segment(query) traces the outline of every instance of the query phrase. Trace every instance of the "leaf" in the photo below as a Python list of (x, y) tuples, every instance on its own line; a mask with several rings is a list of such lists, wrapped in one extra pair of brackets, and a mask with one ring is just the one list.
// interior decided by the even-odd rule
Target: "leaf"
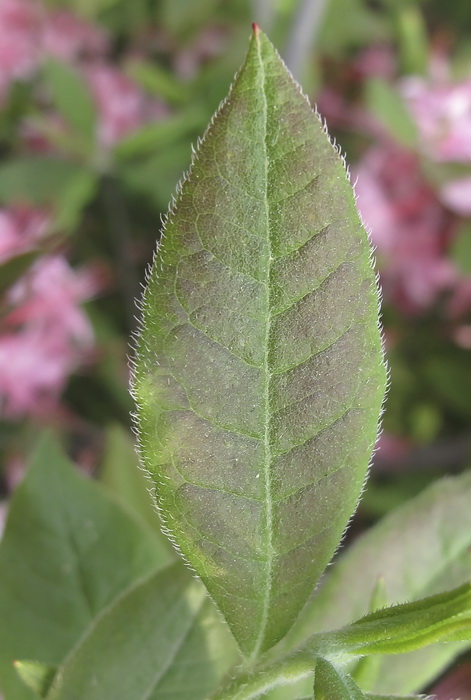
[(329, 662), (323, 658), (319, 658), (316, 663), (314, 679), (314, 700), (366, 700), (365, 695), (351, 677), (343, 674)]
[(87, 174), (86, 169), (71, 162), (50, 157), (28, 156), (5, 161), (0, 167), (0, 202), (7, 204), (19, 202), (25, 202), (33, 204), (50, 204), (56, 202), (72, 188), (77, 186), (77, 181), (83, 182)]
[[(138, 459), (136, 454), (132, 437), (120, 424), (116, 424), (107, 429), (105, 451), (99, 480), (108, 488), (113, 491), (116, 495), (128, 508), (132, 508), (148, 525), (160, 532), (160, 523), (149, 492), (150, 484), (142, 471), (138, 467)], [(168, 546), (168, 541), (164, 539), (162, 547)], [(173, 555), (171, 550), (169, 556)]]
[(425, 696), (382, 696), (364, 693), (350, 675), (346, 674), (336, 668), (328, 661), (320, 657), (316, 663), (315, 671), (314, 690), (314, 700), (421, 700), (426, 700)]
[(59, 231), (72, 232), (76, 229), (81, 220), (83, 211), (86, 205), (93, 199), (97, 192), (98, 186), (98, 178), (94, 173), (84, 170), (78, 172), (68, 185), (61, 193), (59, 198), (55, 202), (54, 225)]
[(158, 211), (164, 210), (180, 177), (182, 170), (187, 168), (190, 160), (187, 145), (183, 143), (173, 144), (169, 147), (163, 146), (158, 153), (141, 159), (137, 167), (135, 161), (120, 162), (118, 174), (122, 183), (132, 194), (147, 198), (152, 206)]
[(25, 479), (13, 497), (3, 540), (0, 546), (0, 684), (6, 700), (25, 700), (33, 697), (17, 676), (12, 666), (13, 659), (27, 659), (49, 665), (59, 664), (78, 639), (95, 620), (101, 611), (136, 580), (165, 565), (170, 559), (153, 534), (126, 512), (96, 484), (81, 477), (50, 438), (42, 442)]
[(142, 330), (138, 343), (134, 383), (143, 463), (155, 482), (158, 502), (170, 534), (217, 602), (244, 654), (254, 658), (277, 642), (288, 631), (336, 548), (362, 490), (385, 386), (377, 319), (377, 295), (367, 236), (361, 225), (343, 164), (319, 121), (266, 37), (256, 28), (245, 63), (227, 99), (210, 125), (168, 219), (163, 241), (144, 296)]
[(174, 74), (167, 71), (161, 66), (156, 63), (151, 63), (137, 59), (128, 62), (126, 66), (126, 73), (146, 90), (150, 93), (166, 100), (172, 104), (179, 104), (188, 101), (191, 88), (187, 83), (179, 82)]
[(183, 139), (188, 140), (188, 134), (194, 133), (204, 122), (204, 116), (201, 109), (185, 110), (179, 115), (145, 125), (131, 133), (120, 141), (115, 148), (115, 155), (123, 160), (142, 155), (148, 155)]
[(23, 682), (41, 697), (45, 697), (50, 687), (57, 670), (57, 666), (50, 666), (32, 661), (17, 661), (13, 663), (16, 670)]
[(450, 256), (454, 263), (463, 275), (471, 276), (471, 223), (469, 220), (465, 220), (459, 227), (452, 241), (450, 249)]
[[(315, 632), (333, 629), (360, 617), (368, 611), (373, 590), (379, 576), (383, 578), (387, 600), (400, 602), (417, 599), (462, 584), (471, 578), (471, 559), (469, 553), (471, 542), (471, 472), (458, 477), (442, 479), (392, 513), (357, 540), (338, 560), (288, 636), (283, 642), (283, 649), (291, 649), (300, 645), (304, 639)], [(431, 682), (463, 648), (462, 644), (435, 645), (420, 651), (382, 659), (377, 682), (371, 690), (386, 693), (408, 693), (417, 691)]]
[(294, 695), (290, 691), (285, 697), (298, 697), (299, 692), (307, 691), (309, 677), (315, 672), (314, 696), (316, 700), (362, 700), (365, 696), (352, 677), (344, 675), (330, 665), (350, 666), (352, 658), (360, 658), (366, 655), (399, 654), (425, 646), (436, 641), (471, 640), (471, 582), (452, 590), (410, 603), (397, 605), (382, 609), (368, 615), (341, 629), (313, 635), (301, 648), (267, 665), (265, 656), (263, 664), (248, 671), (243, 666), (233, 670), (229, 681), (212, 696), (213, 700), (251, 700), (281, 686), (291, 685)]
[(401, 97), (394, 88), (385, 81), (377, 78), (369, 80), (366, 84), (366, 103), (368, 108), (378, 120), (385, 130), (391, 136), (400, 144), (410, 149), (414, 149), (417, 145), (418, 138), (417, 127), (411, 115)]
[(25, 274), (41, 253), (39, 250), (31, 250), (26, 252), (16, 255), (1, 263), (0, 264), (0, 294), (4, 293), (24, 274)]
[[(379, 676), (381, 663), (381, 657), (377, 656), (366, 656), (359, 659), (354, 667), (350, 671), (350, 675), (360, 687), (372, 687)], [(384, 577), (379, 577), (373, 590), (370, 602), (369, 612), (374, 612), (386, 606), (387, 600), (385, 593)]]
[[(434, 642), (463, 641), (471, 641), (471, 583), (467, 583), (457, 588), (412, 602), (388, 607), (367, 615), (341, 630), (325, 633), (324, 638), (320, 643), (327, 655), (351, 655), (359, 657), (377, 654), (400, 654), (429, 645)], [(319, 641), (324, 635), (315, 635), (310, 643), (314, 650), (318, 648)]]
[(237, 659), (236, 647), (227, 630), (218, 617), (201, 584), (191, 579), (190, 573), (178, 564), (139, 583), (105, 612), (59, 671), (48, 696), (48, 700), (99, 700), (106, 698), (116, 700), (157, 700), (164, 697), (168, 700), (205, 700), (219, 679)]
[(77, 71), (71, 68), (63, 62), (55, 60), (49, 57), (44, 63), (43, 70), (44, 75), (52, 94), (52, 99), (56, 108), (65, 119), (80, 135), (84, 136), (91, 147), (94, 135), (96, 120), (96, 111), (91, 94), (84, 81)]

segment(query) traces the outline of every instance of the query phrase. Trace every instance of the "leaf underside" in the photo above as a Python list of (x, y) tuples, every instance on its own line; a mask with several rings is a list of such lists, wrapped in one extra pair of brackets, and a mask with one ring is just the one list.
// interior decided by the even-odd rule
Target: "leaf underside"
[(144, 293), (142, 328), (137, 347), (134, 383), (142, 459), (154, 482), (157, 501), (171, 537), (203, 581), (225, 617), (244, 654), (254, 658), (277, 642), (287, 632), (335, 551), (361, 491), (376, 433), (385, 380), (377, 321), (378, 301), (368, 239), (356, 211), (354, 197), (342, 162), (319, 121), (267, 38), (256, 28), (245, 62), (228, 96), (207, 131), (168, 218), (162, 242)]

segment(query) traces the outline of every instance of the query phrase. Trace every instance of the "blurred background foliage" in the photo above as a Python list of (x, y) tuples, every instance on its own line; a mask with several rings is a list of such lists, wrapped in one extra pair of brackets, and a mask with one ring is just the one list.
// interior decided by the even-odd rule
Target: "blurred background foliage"
[[(383, 288), (383, 321), (391, 384), (371, 476), (353, 531), (362, 529), (445, 473), (460, 473), (469, 467), (471, 449), (471, 15), (467, 0), (178, 0), (0, 0), (0, 415), (1, 489), (3, 513), (41, 432), (53, 430), (78, 465), (130, 500), (145, 518), (153, 519), (142, 484), (131, 475), (135, 463), (130, 430), (131, 400), (128, 393), (129, 338), (136, 329), (136, 304), (168, 203), (191, 158), (191, 150), (225, 93), (244, 55), (252, 20), (260, 22), (321, 114), (348, 161), (362, 214), (371, 233)], [(471, 682), (461, 668), (457, 687), (463, 699), (471, 697)]]

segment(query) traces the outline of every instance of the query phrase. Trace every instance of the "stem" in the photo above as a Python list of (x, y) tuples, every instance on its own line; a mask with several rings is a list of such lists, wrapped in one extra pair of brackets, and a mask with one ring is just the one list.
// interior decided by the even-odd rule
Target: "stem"
[(298, 10), (294, 18), (293, 24), (288, 39), (285, 54), (285, 60), (287, 65), (295, 78), (300, 79), (302, 71), (306, 62), (306, 58), (310, 48), (314, 41), (319, 30), (325, 8), (327, 4), (327, 0), (301, 0)]
[(241, 675), (234, 679), (214, 695), (211, 700), (249, 700), (258, 698), (274, 688), (293, 684), (314, 672), (316, 660), (312, 652), (300, 651), (278, 663), (261, 669), (255, 673)]

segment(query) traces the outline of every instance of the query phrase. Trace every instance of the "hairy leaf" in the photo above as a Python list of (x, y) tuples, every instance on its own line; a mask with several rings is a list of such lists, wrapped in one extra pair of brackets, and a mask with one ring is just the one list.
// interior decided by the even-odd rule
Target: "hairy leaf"
[(170, 534), (205, 584), (225, 616), (243, 652), (253, 658), (277, 642), (290, 627), (332, 555), (359, 498), (375, 436), (384, 387), (384, 372), (377, 321), (378, 301), (367, 236), (358, 217), (344, 166), (321, 124), (266, 37), (256, 28), (243, 66), (228, 97), (210, 125), (168, 218), (163, 239), (143, 300), (143, 323), (138, 345), (134, 383), (143, 462), (155, 481), (157, 499)]
[(365, 695), (351, 677), (343, 674), (338, 670), (329, 662), (323, 658), (319, 658), (316, 664), (314, 679), (314, 700), (345, 700), (365, 700)]
[(205, 700), (223, 673), (238, 659), (237, 648), (226, 627), (221, 622), (201, 583), (193, 580), (185, 568), (178, 564), (140, 582), (109, 607), (59, 670), (48, 695), (48, 700), (112, 700)]
[(42, 442), (24, 482), (18, 488), (12, 500), (5, 532), (0, 548), (0, 684), (5, 700), (29, 700), (35, 696), (22, 682), (12, 666), (13, 659), (25, 659), (49, 665), (59, 664), (104, 608), (135, 581), (166, 564), (170, 558), (150, 528), (146, 529), (96, 484), (81, 477), (50, 438)]

